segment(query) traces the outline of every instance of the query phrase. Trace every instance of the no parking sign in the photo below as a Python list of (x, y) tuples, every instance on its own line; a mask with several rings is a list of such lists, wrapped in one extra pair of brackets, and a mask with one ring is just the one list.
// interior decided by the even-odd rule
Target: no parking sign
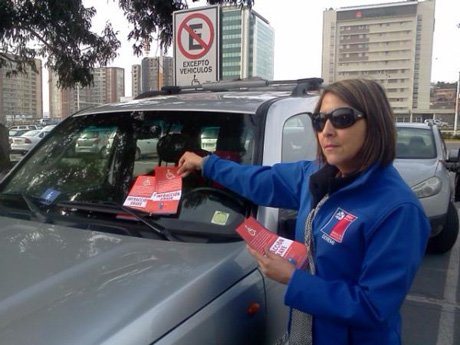
[(175, 86), (197, 86), (206, 82), (217, 81), (219, 74), (219, 6), (208, 6), (191, 10), (177, 11), (173, 13), (174, 35)]

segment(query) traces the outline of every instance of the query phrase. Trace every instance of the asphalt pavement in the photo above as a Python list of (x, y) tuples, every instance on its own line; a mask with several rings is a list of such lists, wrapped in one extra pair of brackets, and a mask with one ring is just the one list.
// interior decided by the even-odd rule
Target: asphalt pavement
[[(410, 292), (402, 308), (403, 326), (402, 335), (403, 345), (460, 345), (460, 235), (451, 251), (442, 255), (426, 255), (418, 272)], [(460, 142), (447, 142), (448, 149), (460, 147)], [(456, 203), (457, 209), (459, 211), (460, 203)]]
[(460, 281), (459, 273), (460, 259), (460, 236), (456, 243), (449, 253), (442, 255), (426, 255), (418, 272), (411, 290), (402, 308), (403, 322), (403, 345), (460, 345), (460, 291), (459, 287)]

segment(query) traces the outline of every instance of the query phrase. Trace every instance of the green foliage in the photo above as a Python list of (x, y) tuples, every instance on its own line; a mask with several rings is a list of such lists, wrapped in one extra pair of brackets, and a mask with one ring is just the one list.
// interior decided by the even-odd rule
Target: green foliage
[(450, 83), (439, 81), (435, 84), (436, 89), (437, 88), (450, 89), (455, 89), (457, 85), (457, 83)]
[(27, 64), (35, 71), (34, 57), (43, 57), (47, 59), (45, 66), (58, 73), (58, 84), (62, 87), (70, 87), (78, 83), (84, 86), (90, 85), (92, 81), (91, 68), (99, 65), (103, 66), (116, 57), (116, 51), (121, 46), (110, 24), (106, 25), (103, 32), (99, 35), (91, 31), (91, 21), (96, 12), (93, 7), (85, 8), (80, 0), (1, 0), (0, 6), (0, 67), (8, 66), (13, 73), (25, 73)]
[[(91, 68), (105, 66), (116, 57), (120, 43), (110, 23), (107, 23), (100, 35), (91, 31), (91, 21), (97, 11), (92, 7), (85, 8), (80, 0), (0, 0), (0, 67), (8, 66), (12, 73), (25, 73), (28, 65), (36, 72), (34, 58), (42, 57), (46, 59), (45, 66), (58, 74), (58, 85), (64, 88), (73, 86), (78, 83), (82, 86), (89, 86), (92, 82)], [(159, 39), (161, 48), (166, 52), (172, 41), (173, 33), (172, 12), (188, 8), (187, 0), (112, 0), (117, 2), (128, 20), (133, 26), (127, 38), (134, 41), (133, 52), (139, 56), (146, 45), (151, 43), (153, 39)], [(207, 4), (211, 5), (224, 3), (251, 7), (254, 0), (206, 0)]]
[[(165, 53), (172, 43), (173, 33), (173, 12), (179, 10), (188, 9), (187, 0), (176, 0), (172, 1), (158, 0), (118, 0), (120, 6), (123, 10), (127, 19), (134, 27), (127, 37), (134, 40), (133, 49), (134, 53), (139, 56), (142, 52), (146, 45), (151, 45), (153, 38), (159, 38), (161, 48)], [(208, 0), (205, 2), (209, 5), (222, 4), (226, 3), (235, 5), (252, 7), (254, 0)]]
[(441, 136), (446, 140), (456, 140), (454, 141), (460, 140), (460, 132), (454, 135), (453, 132), (454, 131), (441, 131)]

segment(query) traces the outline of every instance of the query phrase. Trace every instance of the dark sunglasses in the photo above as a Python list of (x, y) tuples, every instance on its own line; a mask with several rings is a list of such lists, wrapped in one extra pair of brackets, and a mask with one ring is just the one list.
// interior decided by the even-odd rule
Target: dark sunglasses
[(341, 107), (343, 108), (338, 108), (329, 113), (320, 112), (318, 113), (314, 113), (308, 112), (307, 114), (311, 117), (313, 129), (317, 132), (321, 132), (324, 128), (327, 120), (330, 120), (331, 124), (337, 129), (344, 129), (350, 127), (356, 123), (360, 119), (366, 116), (353, 108), (345, 107)]

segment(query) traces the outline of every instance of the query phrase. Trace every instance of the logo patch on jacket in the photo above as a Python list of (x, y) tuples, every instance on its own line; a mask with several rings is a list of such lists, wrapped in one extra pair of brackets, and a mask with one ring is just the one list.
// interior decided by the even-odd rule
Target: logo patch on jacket
[(324, 233), (323, 237), (324, 239), (324, 235), (336, 242), (341, 243), (349, 226), (358, 218), (354, 215), (338, 207), (337, 209), (331, 218), (325, 226), (320, 231)]

